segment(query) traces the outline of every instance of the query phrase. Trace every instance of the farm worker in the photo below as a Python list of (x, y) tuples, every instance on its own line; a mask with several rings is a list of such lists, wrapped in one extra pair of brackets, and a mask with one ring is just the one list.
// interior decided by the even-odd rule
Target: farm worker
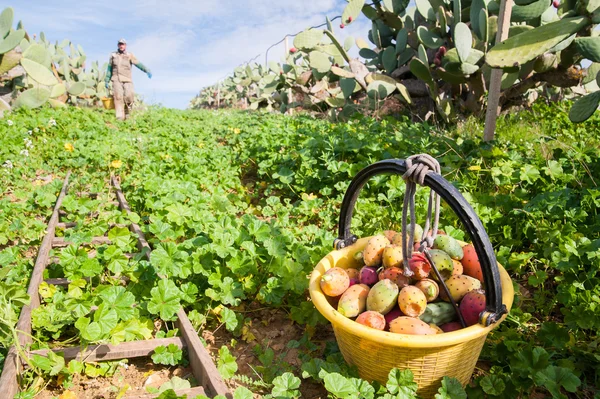
[(127, 52), (127, 43), (125, 39), (118, 40), (118, 51), (111, 53), (105, 80), (105, 85), (108, 90), (109, 84), (112, 80), (113, 95), (117, 119), (122, 120), (127, 119), (134, 103), (134, 88), (132, 80), (132, 65), (134, 65), (139, 69), (147, 74), (148, 78), (152, 77), (150, 70), (140, 62), (137, 59), (132, 53)]

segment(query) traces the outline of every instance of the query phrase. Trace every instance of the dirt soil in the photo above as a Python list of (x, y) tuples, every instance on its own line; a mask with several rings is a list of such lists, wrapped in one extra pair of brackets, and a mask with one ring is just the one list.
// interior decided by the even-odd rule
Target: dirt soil
[[(245, 311), (245, 316), (251, 318), (252, 322), (244, 341), (244, 336), (236, 338), (222, 326), (211, 332), (206, 330), (201, 334), (207, 343), (207, 348), (216, 364), (218, 357), (218, 351), (223, 345), (227, 346), (235, 357), (238, 365), (238, 374), (260, 381), (261, 377), (255, 370), (262, 365), (260, 361), (253, 351), (254, 346), (261, 344), (263, 349), (270, 348), (275, 352), (274, 363), (276, 368), (279, 357), (283, 357), (282, 362), (291, 365), (294, 369), (294, 375), (301, 377), (300, 368), (302, 364), (299, 358), (299, 349), (287, 349), (287, 344), (293, 340), (299, 341), (304, 333), (303, 327), (291, 321), (288, 314), (284, 310), (270, 308), (266, 309), (260, 308), (258, 304), (250, 304)], [(327, 398), (327, 392), (322, 385), (308, 380), (302, 380), (300, 391), (303, 398), (310, 399)], [(331, 325), (321, 326), (313, 337), (312, 342), (324, 348), (326, 342), (335, 339)], [(233, 392), (238, 386), (245, 386), (254, 392), (261, 389), (246, 385), (234, 378), (225, 382)], [(237, 341), (235, 347), (231, 346), (232, 338)], [(254, 398), (259, 399), (260, 395), (256, 394)]]
[[(151, 359), (147, 358), (130, 359), (128, 364), (119, 367), (112, 377), (90, 378), (84, 375), (75, 375), (73, 379), (73, 385), (69, 390), (75, 395), (71, 398), (86, 399), (116, 399), (120, 392), (126, 391), (126, 397), (148, 394), (146, 387), (153, 387), (158, 388), (174, 376), (190, 380), (192, 387), (197, 386), (194, 382), (191, 367), (169, 367), (153, 364)], [(53, 399), (65, 393), (63, 387), (49, 386), (37, 395), (35, 399)], [(66, 393), (64, 397), (70, 397)]]

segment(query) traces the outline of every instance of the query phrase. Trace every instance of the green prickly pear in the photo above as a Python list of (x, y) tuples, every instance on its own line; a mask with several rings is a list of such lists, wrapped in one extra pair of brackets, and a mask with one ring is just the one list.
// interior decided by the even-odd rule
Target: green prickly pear
[(441, 325), (453, 321), (456, 317), (456, 311), (451, 303), (442, 302), (436, 303), (429, 303), (426, 308), (424, 313), (419, 317), (422, 320), (427, 323), (433, 323), (437, 325)]
[(439, 287), (436, 281), (429, 279), (423, 279), (414, 284), (415, 286), (421, 290), (425, 295), (428, 302), (433, 302), (439, 295)]
[[(443, 280), (447, 280), (453, 273), (454, 268), (454, 264), (451, 257), (445, 252), (441, 250), (437, 249), (431, 249), (430, 252), (431, 258), (438, 270), (443, 279)], [(431, 273), (433, 279), (437, 281), (437, 277), (435, 273)]]
[[(456, 276), (452, 276), (445, 281), (451, 295), (456, 302), (460, 301), (468, 292), (481, 288), (481, 282), (476, 279), (466, 275), (458, 275)], [(445, 294), (445, 293), (442, 289), (439, 296), (445, 301), (449, 302), (449, 298)]]
[(448, 254), (452, 259), (459, 260), (463, 259), (463, 250), (460, 244), (457, 240), (452, 237), (448, 235), (439, 235), (434, 239), (433, 248), (441, 250)]
[(350, 279), (348, 275), (344, 269), (338, 267), (334, 267), (326, 271), (326, 273), (321, 277), (320, 286), (324, 294), (333, 297), (335, 297), (343, 294), (348, 288), (350, 284)]
[(362, 284), (353, 285), (344, 292), (341, 297), (338, 304), (338, 312), (347, 317), (352, 318), (357, 316), (365, 310), (367, 297), (369, 292), (369, 286)]
[(386, 246), (390, 244), (389, 240), (385, 236), (381, 235), (378, 235), (371, 238), (368, 242), (363, 252), (363, 258), (366, 266), (379, 266), (382, 261), (383, 252)]
[(366, 326), (379, 330), (384, 330), (386, 325), (385, 319), (383, 315), (375, 311), (367, 311), (362, 313), (357, 317), (355, 321)]
[(406, 315), (412, 317), (418, 317), (425, 312), (427, 305), (427, 300), (424, 293), (418, 288), (414, 286), (408, 286), (401, 290), (398, 296), (398, 303), (402, 312)]
[(367, 311), (375, 311), (384, 315), (390, 311), (394, 306), (398, 297), (399, 289), (397, 285), (392, 280), (384, 279), (375, 284), (368, 293), (366, 304)]
[(386, 246), (383, 252), (382, 259), (383, 265), (385, 268), (398, 267), (402, 266), (403, 258), (403, 254), (401, 246), (392, 244), (387, 246)]

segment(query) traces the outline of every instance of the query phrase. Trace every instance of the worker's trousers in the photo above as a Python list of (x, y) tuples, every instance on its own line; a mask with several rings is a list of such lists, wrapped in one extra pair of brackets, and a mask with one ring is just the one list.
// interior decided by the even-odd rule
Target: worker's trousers
[(113, 95), (116, 113), (116, 119), (123, 120), (128, 118), (129, 114), (133, 107), (134, 99), (134, 86), (132, 82), (127, 82), (113, 81)]

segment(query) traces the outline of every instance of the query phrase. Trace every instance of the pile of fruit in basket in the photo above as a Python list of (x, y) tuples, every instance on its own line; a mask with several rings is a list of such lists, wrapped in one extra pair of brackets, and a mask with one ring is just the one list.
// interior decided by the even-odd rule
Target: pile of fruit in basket
[[(343, 315), (371, 328), (404, 334), (428, 335), (454, 331), (462, 328), (456, 310), (440, 285), (431, 265), (423, 253), (416, 251), (418, 243), (409, 261), (409, 266), (413, 274), (407, 278), (403, 268), (402, 234), (394, 231), (386, 231), (369, 239), (364, 251), (355, 254), (358, 267), (345, 269), (338, 267), (331, 268), (322, 277), (320, 283), (321, 289), (328, 297), (329, 302)], [(485, 294), (482, 288), (483, 278), (481, 268), (473, 245), (460, 242), (442, 231), (438, 231), (430, 255), (458, 307), (467, 327), (478, 323), (480, 314), (485, 308)], [(421, 242), (424, 230), (416, 224), (414, 242)]]

